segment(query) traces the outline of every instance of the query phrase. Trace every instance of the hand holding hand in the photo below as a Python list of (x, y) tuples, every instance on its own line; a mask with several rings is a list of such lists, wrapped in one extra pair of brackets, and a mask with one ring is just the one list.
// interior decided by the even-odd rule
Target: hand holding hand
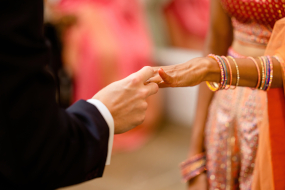
[[(211, 68), (213, 60), (210, 58), (196, 58), (184, 63), (176, 65), (159, 67), (154, 67), (155, 74), (156, 75), (147, 81), (148, 82), (153, 82), (158, 83), (159, 87), (163, 88), (164, 87), (179, 87), (194, 86), (199, 84), (204, 81), (205, 81), (206, 78), (210, 77)], [(213, 65), (217, 66), (213, 69), (219, 69), (217, 63)]]
[(126, 78), (119, 81), (113, 83), (109, 85), (97, 93), (93, 98), (101, 101), (109, 110), (113, 117), (115, 125), (115, 132), (116, 134), (125, 132), (143, 123), (148, 105), (146, 101), (146, 98), (158, 92), (158, 85), (155, 83), (149, 83), (145, 85), (145, 82), (150, 78), (154, 76), (154, 70), (150, 67), (144, 67), (139, 71), (130, 75)]

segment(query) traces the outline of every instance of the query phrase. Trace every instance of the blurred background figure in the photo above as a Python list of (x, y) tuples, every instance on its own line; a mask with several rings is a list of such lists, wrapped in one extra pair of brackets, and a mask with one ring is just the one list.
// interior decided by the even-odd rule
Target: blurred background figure
[(207, 33), (209, 21), (209, 0), (173, 0), (164, 6), (164, 14), (166, 19), (170, 37), (171, 43), (174, 46), (191, 49), (198, 50), (202, 50), (205, 38)]
[[(111, 83), (139, 70), (144, 66), (154, 66), (152, 59), (153, 47), (146, 25), (144, 15), (143, 8), (140, 2), (136, 0), (124, 1), (126, 0), (61, 0), (53, 5), (52, 9), (56, 15), (57, 19), (65, 20), (69, 19), (69, 22), (75, 21), (61, 32), (62, 46), (62, 60), (67, 71), (73, 82), (72, 102), (82, 99), (86, 99), (94, 94), (104, 87)], [(154, 131), (158, 123), (161, 113), (161, 101), (159, 95), (149, 99), (149, 107), (147, 116), (143, 125), (125, 134), (115, 136), (113, 151), (129, 151), (134, 150), (143, 145)]]
[[(79, 99), (86, 99), (103, 87), (147, 65), (171, 65), (181, 63), (202, 55), (202, 48), (208, 26), (208, 0), (46, 0), (46, 34), (49, 38), (53, 49), (53, 58), (56, 59), (57, 64), (49, 66), (60, 84), (58, 101), (66, 108), (70, 103)], [(122, 135), (116, 135), (114, 141), (114, 152), (126, 152), (123, 154), (117, 154), (112, 159), (111, 165), (106, 168), (104, 178), (95, 180), (82, 185), (66, 188), (70, 190), (89, 189), (106, 190), (115, 189), (119, 190), (134, 189), (162, 190), (185, 189), (185, 185), (181, 181), (179, 163), (186, 157), (189, 145), (190, 130), (195, 114), (197, 87), (176, 89), (164, 89), (157, 95), (149, 99), (149, 107), (146, 119), (142, 126)], [(159, 122), (161, 117), (163, 122)]]

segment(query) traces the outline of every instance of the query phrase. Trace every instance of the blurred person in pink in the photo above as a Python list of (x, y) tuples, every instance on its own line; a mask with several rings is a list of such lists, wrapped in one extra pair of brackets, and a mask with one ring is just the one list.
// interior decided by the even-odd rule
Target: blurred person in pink
[[(73, 101), (84, 99), (97, 92), (105, 86), (115, 81), (123, 78), (145, 66), (152, 66), (152, 43), (146, 25), (144, 15), (143, 6), (138, 0), (61, 0), (55, 10), (61, 15), (73, 15), (76, 19), (76, 23), (63, 32), (63, 61), (69, 73), (72, 77), (74, 86), (73, 93)], [(115, 136), (113, 151), (131, 151), (143, 145), (151, 135), (158, 120), (160, 115), (160, 101), (159, 96), (149, 99), (149, 108), (146, 119), (143, 125), (125, 134)]]
[(164, 8), (164, 13), (170, 37), (171, 43), (174, 46), (185, 48), (198, 50), (202, 50), (205, 39), (207, 33), (209, 22), (209, 16), (210, 0), (171, 0)]

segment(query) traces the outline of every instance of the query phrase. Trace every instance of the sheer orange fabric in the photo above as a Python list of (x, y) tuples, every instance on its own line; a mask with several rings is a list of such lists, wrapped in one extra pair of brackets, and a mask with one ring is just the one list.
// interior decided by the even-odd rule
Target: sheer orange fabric
[[(256, 190), (281, 189), (285, 189), (285, 137), (285, 103), (284, 92), (282, 88), (273, 89), (268, 92), (268, 116), (266, 115), (263, 117), (268, 117), (269, 125), (263, 126), (260, 129), (260, 135), (258, 152), (256, 160), (255, 172), (253, 184), (252, 189)], [(265, 55), (279, 55), (285, 61), (285, 40), (284, 36), (285, 32), (285, 18), (282, 19), (277, 21), (274, 27), (273, 32), (266, 50)], [(285, 84), (283, 81), (283, 87)], [(283, 80), (284, 82), (284, 75)]]

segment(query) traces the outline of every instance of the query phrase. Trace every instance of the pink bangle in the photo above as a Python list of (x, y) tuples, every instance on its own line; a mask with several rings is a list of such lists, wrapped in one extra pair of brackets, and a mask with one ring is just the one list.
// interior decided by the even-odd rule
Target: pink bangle
[(260, 71), (257, 61), (252, 57), (248, 57), (248, 59), (251, 59), (254, 63), (257, 69), (258, 75), (258, 79), (257, 86), (254, 88), (257, 89), (259, 87), (261, 79), (260, 75)]
[(213, 54), (210, 54), (207, 56), (215, 60), (218, 64), (220, 68), (221, 72), (221, 81), (218, 87), (215, 86), (211, 83), (207, 81), (206, 83), (208, 87), (209, 87), (211, 91), (216, 91), (220, 90), (223, 86), (224, 80), (225, 80), (224, 76), (225, 78), (224, 70), (222, 64), (218, 58)]
[(206, 157), (205, 153), (202, 153), (197, 155), (193, 157), (192, 157), (181, 164), (181, 172), (184, 183), (185, 182), (195, 177), (205, 171), (206, 171)]
[(230, 81), (229, 85), (224, 89), (227, 90), (231, 87), (232, 83), (232, 71), (229, 61), (225, 56), (221, 56), (227, 63), (229, 68), (230, 74)]

